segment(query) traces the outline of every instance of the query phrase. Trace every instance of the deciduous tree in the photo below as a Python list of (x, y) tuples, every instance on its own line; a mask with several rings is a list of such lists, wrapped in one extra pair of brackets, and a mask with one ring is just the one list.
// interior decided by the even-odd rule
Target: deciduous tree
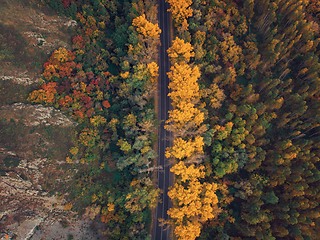
[(191, 7), (189, 6), (192, 4), (192, 0), (187, 0), (183, 1), (179, 0), (167, 0), (167, 1), (170, 5), (170, 9), (167, 10), (170, 11), (176, 27), (183, 23), (185, 19), (192, 16), (193, 11)]
[(170, 58), (171, 63), (182, 63), (180, 62), (188, 63), (190, 60), (190, 58), (195, 56), (195, 53), (193, 52), (193, 48), (191, 44), (187, 42), (186, 44), (183, 39), (179, 39), (177, 36), (172, 42), (172, 45), (167, 51)]
[(211, 184), (206, 182), (202, 184), (200, 181), (205, 176), (204, 167), (195, 167), (193, 164), (188, 167), (181, 161), (170, 169), (177, 177), (177, 181), (167, 194), (172, 199), (174, 206), (168, 210), (168, 214), (171, 218), (168, 223), (175, 226), (174, 233), (178, 239), (194, 239), (199, 236), (201, 228), (201, 223), (216, 217), (219, 211), (217, 204), (218, 203), (218, 199), (215, 193), (217, 189), (217, 185), (214, 183)]

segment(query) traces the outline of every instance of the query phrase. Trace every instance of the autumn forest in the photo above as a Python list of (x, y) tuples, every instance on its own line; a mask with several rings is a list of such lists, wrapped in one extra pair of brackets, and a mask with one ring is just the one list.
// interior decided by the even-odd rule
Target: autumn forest
[[(173, 205), (168, 211), (169, 219), (161, 223), (172, 228), (173, 239), (186, 240), (233, 240), (320, 239), (320, 109), (320, 2), (312, 0), (168, 0), (172, 19), (172, 33), (171, 46), (167, 51), (171, 66), (168, 76), (172, 108), (164, 128), (173, 133), (172, 147), (167, 147), (165, 157), (171, 162), (175, 180), (168, 193)], [(76, 35), (72, 36), (72, 49), (61, 48), (54, 50), (44, 66), (38, 88), (30, 92), (27, 101), (33, 104), (41, 104), (59, 109), (79, 124), (65, 162), (79, 169), (73, 178), (54, 186), (68, 200), (64, 208), (97, 220), (105, 225), (104, 235), (111, 239), (151, 239), (152, 215), (161, 194), (156, 182), (158, 129), (160, 122), (157, 118), (158, 57), (161, 29), (159, 30), (157, 0), (41, 0), (59, 14), (77, 21)]]

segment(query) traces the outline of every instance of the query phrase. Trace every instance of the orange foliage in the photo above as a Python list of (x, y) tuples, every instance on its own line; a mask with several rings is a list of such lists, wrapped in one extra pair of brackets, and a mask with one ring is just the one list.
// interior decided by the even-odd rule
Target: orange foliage
[(77, 68), (81, 67), (81, 65), (77, 65), (74, 61), (73, 63), (74, 57), (75, 59), (74, 53), (63, 48), (59, 48), (59, 50), (55, 50), (48, 62), (44, 64), (44, 71), (43, 75), (46, 80), (50, 80), (53, 78), (59, 78), (70, 77), (72, 74), (73, 69), (77, 67)]
[(106, 100), (102, 102), (102, 104), (105, 108), (109, 108), (110, 107), (110, 103)]
[(45, 103), (46, 105), (55, 103), (55, 95), (57, 92), (55, 87), (57, 86), (57, 83), (53, 82), (48, 82), (50, 83), (45, 83), (41, 85), (41, 89), (33, 91), (29, 96), (28, 101), (30, 101), (33, 103)]
[(101, 137), (98, 134), (98, 132), (92, 129), (86, 128), (82, 130), (82, 131), (79, 135), (79, 142), (80, 144), (85, 146), (92, 147), (95, 145), (96, 140), (97, 140)]
[(109, 212), (107, 215), (101, 215), (101, 222), (106, 223), (107, 223), (113, 219), (113, 214)]

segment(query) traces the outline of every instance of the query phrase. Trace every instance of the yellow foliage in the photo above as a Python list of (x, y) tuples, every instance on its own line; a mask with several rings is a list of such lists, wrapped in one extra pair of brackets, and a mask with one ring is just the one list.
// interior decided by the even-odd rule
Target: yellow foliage
[(216, 85), (215, 83), (210, 85), (210, 88), (206, 89), (204, 95), (204, 97), (208, 97), (210, 100), (210, 105), (211, 107), (216, 109), (221, 107), (221, 102), (225, 99), (225, 95), (223, 90), (219, 88), (217, 84)]
[(237, 75), (234, 67), (229, 67), (226, 72), (226, 74), (227, 78), (231, 79), (232, 82), (236, 81), (235, 80), (235, 78)]
[(98, 168), (103, 169), (104, 169), (105, 165), (105, 162), (101, 163), (100, 167)]
[(228, 33), (229, 34), (224, 34), (224, 41), (220, 42), (220, 49), (221, 53), (224, 63), (230, 62), (231, 63), (235, 64), (240, 61), (240, 57), (242, 54), (242, 48), (237, 45), (236, 44), (233, 38), (233, 36)]
[[(200, 112), (200, 110), (199, 109), (194, 107), (194, 104), (190, 103), (182, 102), (177, 104), (176, 109), (169, 111), (169, 119), (165, 122), (168, 124), (173, 122), (176, 128), (183, 128), (187, 123), (192, 121), (194, 122), (196, 126), (200, 126), (204, 119), (204, 113)], [(164, 127), (167, 129), (167, 126)]]
[(181, 32), (188, 31), (188, 27), (189, 25), (186, 19), (184, 19), (183, 22), (182, 22), (180, 27), (178, 27), (178, 32)]
[(140, 184), (141, 181), (139, 180), (135, 180), (137, 179), (133, 180), (132, 181), (130, 184), (130, 186), (135, 186), (139, 184)]
[(185, 181), (190, 180), (196, 178), (203, 178), (205, 177), (205, 173), (203, 170), (206, 168), (203, 166), (201, 166), (197, 168), (194, 167), (194, 165), (190, 165), (188, 168), (183, 161), (180, 161), (180, 162), (174, 165), (170, 170), (172, 172), (176, 175), (180, 176), (182, 182), (187, 182)]
[(170, 58), (171, 63), (178, 63), (182, 61), (187, 62), (191, 61), (190, 60), (190, 57), (194, 57), (195, 55), (194, 51), (193, 53), (193, 48), (191, 44), (187, 42), (186, 44), (183, 39), (179, 39), (177, 36), (176, 39), (172, 41), (172, 46), (167, 50), (168, 54), (168, 55), (171, 59)]
[(72, 163), (72, 159), (70, 157), (66, 157), (66, 162), (68, 163)]
[(121, 83), (118, 91), (118, 95), (122, 97), (127, 97), (131, 95), (132, 93), (132, 86), (129, 84), (124, 82), (122, 83)]
[(114, 118), (112, 118), (108, 124), (108, 128), (109, 126), (112, 130), (112, 131), (116, 132), (117, 130), (116, 131), (116, 126), (119, 122), (119, 120)]
[(204, 145), (203, 141), (203, 137), (197, 136), (196, 136), (194, 140), (190, 139), (187, 141), (183, 140), (182, 138), (178, 138), (174, 140), (174, 142), (173, 147), (170, 147), (166, 148), (166, 152), (165, 154), (166, 158), (168, 158), (172, 157), (178, 159), (182, 159), (187, 157), (191, 157), (194, 153), (203, 153), (203, 145)]
[(198, 30), (194, 35), (195, 40), (199, 45), (203, 45), (205, 40), (206, 33), (204, 32), (202, 32)]
[(68, 50), (64, 48), (60, 47), (59, 50), (55, 50), (53, 54), (54, 58), (58, 60), (58, 61), (62, 63), (69, 60), (68, 57)]
[(123, 122), (124, 126), (127, 127), (131, 127), (136, 126), (137, 119), (135, 115), (134, 114), (130, 114), (126, 116), (125, 115)]
[(73, 204), (72, 203), (68, 203), (64, 205), (64, 210), (68, 210), (67, 211), (72, 209)]
[[(201, 228), (201, 223), (213, 218), (217, 215), (219, 209), (217, 205), (218, 199), (215, 193), (217, 189), (217, 184), (213, 183), (212, 184), (206, 183), (201, 184), (200, 179), (205, 177), (204, 168), (203, 166), (199, 167), (195, 167), (192, 165), (187, 168), (182, 161), (171, 168), (172, 172), (181, 177), (182, 184), (176, 182), (167, 194), (176, 205), (168, 210), (168, 214), (174, 222), (175, 228), (175, 234), (178, 239), (185, 239), (192, 240), (199, 236)], [(187, 225), (184, 224), (186, 220)]]
[(47, 90), (39, 89), (41, 90), (36, 90), (32, 92), (29, 96), (28, 100), (34, 103), (39, 103), (43, 102), (47, 104), (50, 103), (54, 103), (55, 101), (55, 96), (53, 92), (45, 91)]
[(133, 21), (132, 25), (137, 27), (137, 31), (141, 34), (146, 38), (152, 38), (159, 39), (159, 34), (161, 33), (161, 29), (159, 28), (158, 24), (154, 24), (145, 19), (145, 14), (141, 15), (143, 16), (136, 17)]
[(99, 199), (97, 195), (95, 194), (93, 194), (92, 197), (92, 203), (93, 203)]
[(96, 100), (100, 101), (103, 100), (103, 92), (99, 90), (96, 92)]
[(96, 25), (96, 21), (95, 18), (89, 15), (87, 18), (87, 23), (92, 26), (95, 26)]
[(82, 92), (86, 92), (86, 89), (87, 85), (85, 83), (81, 82), (80, 83), (80, 88)]
[(146, 186), (142, 187), (139, 183), (130, 194), (129, 192), (126, 197), (126, 202), (124, 206), (131, 213), (137, 212), (141, 211), (147, 207), (147, 203), (151, 208), (156, 206), (157, 204), (157, 198), (159, 194), (159, 190), (157, 189), (152, 189), (151, 191), (147, 190), (149, 188)]
[(141, 149), (141, 154), (144, 154), (150, 151), (151, 150), (150, 146), (146, 146)]
[(202, 227), (201, 223), (197, 222), (193, 222), (187, 221), (186, 225), (179, 225), (175, 227), (174, 232), (176, 237), (180, 240), (191, 240), (196, 239), (196, 237), (200, 236), (201, 228)]
[(48, 82), (50, 83), (45, 83), (41, 85), (41, 89), (33, 91), (30, 95), (29, 94), (28, 101), (30, 101), (34, 103), (45, 103), (46, 105), (55, 103), (56, 99), (55, 98), (55, 94), (57, 93), (56, 88), (55, 88), (57, 84), (54, 82)]
[(246, 21), (243, 21), (243, 23), (239, 24), (238, 25), (235, 32), (235, 35), (238, 36), (244, 35), (247, 31), (248, 25), (247, 27)]
[(151, 75), (152, 79), (151, 79), (153, 83), (155, 83), (157, 78), (158, 78), (159, 74), (158, 75), (159, 66), (154, 62), (149, 63), (147, 64), (147, 68)]
[(77, 13), (77, 19), (81, 21), (80, 22), (84, 25), (86, 23), (86, 19), (79, 13)]
[(92, 118), (90, 118), (90, 123), (95, 127), (103, 125), (106, 123), (106, 119), (102, 116), (101, 115), (97, 115)]
[(76, 155), (78, 153), (79, 149), (77, 147), (73, 147), (69, 150), (72, 155)]
[[(228, 122), (225, 126), (228, 131), (231, 131), (232, 128), (234, 124), (232, 123), (234, 122)], [(228, 130), (228, 129), (229, 129), (230, 130)]]
[(100, 137), (97, 131), (93, 129), (85, 128), (85, 130), (84, 128), (80, 134), (79, 133), (78, 141), (80, 144), (85, 146), (92, 147), (95, 145), (95, 141), (99, 139)]
[[(200, 72), (198, 66), (190, 67), (187, 63), (195, 54), (190, 43), (186, 43), (177, 37), (173, 42), (172, 47), (167, 50), (172, 63), (171, 71), (167, 73), (170, 80), (169, 87), (172, 91), (168, 95), (172, 100), (173, 110), (169, 112), (169, 119), (165, 124), (171, 124), (164, 127), (170, 131), (179, 131), (180, 136), (184, 136), (183, 131), (191, 130), (195, 136), (188, 139), (184, 139), (180, 137), (176, 138), (173, 143), (173, 147), (168, 147), (165, 154), (166, 158), (182, 159), (191, 157), (195, 154), (203, 154), (203, 137), (198, 135), (203, 129), (201, 125), (204, 120), (204, 113), (195, 107), (195, 103), (199, 100), (200, 96), (199, 87), (197, 81), (200, 76)], [(178, 240), (193, 240), (200, 235), (202, 225), (201, 223), (216, 216), (219, 210), (217, 205), (218, 201), (216, 194), (217, 187), (215, 183), (210, 184), (206, 183), (203, 184), (198, 180), (205, 177), (204, 166), (196, 167), (193, 165), (187, 167), (182, 160), (170, 169), (177, 175), (177, 181), (167, 194), (175, 205), (166, 212), (170, 215), (170, 220), (164, 221), (175, 227), (174, 232)], [(182, 12), (182, 15), (174, 11), (177, 6), (188, 8), (192, 2), (188, 0), (179, 2), (175, 0), (168, 0), (171, 6), (172, 15), (176, 14), (176, 23), (187, 23), (185, 18), (192, 15), (192, 10)], [(197, 38), (198, 44), (203, 44), (205, 33), (197, 32)], [(218, 100), (224, 97), (223, 90), (217, 93)], [(181, 28), (187, 29), (187, 25)], [(216, 91), (221, 89), (215, 88)]]
[(196, 66), (192, 68), (187, 64), (183, 63), (184, 64), (179, 64), (175, 63), (170, 69), (172, 70), (167, 73), (170, 80), (171, 80), (169, 84), (169, 89), (172, 89), (172, 92), (167, 95), (173, 100), (173, 105), (175, 108), (176, 103), (183, 102), (181, 101), (190, 102), (198, 98), (199, 96), (199, 86), (197, 81), (200, 76), (200, 72), (198, 67)]
[(291, 152), (284, 154), (283, 157), (288, 160), (291, 160), (297, 157), (297, 153)]
[(80, 49), (79, 51), (79, 48), (76, 52), (76, 55), (83, 55), (84, 53), (84, 51)]
[(108, 208), (109, 213), (110, 212), (114, 211), (114, 209), (115, 205), (113, 203), (109, 203), (107, 204)]
[(170, 9), (168, 9), (169, 13), (170, 11), (175, 22), (176, 27), (177, 26), (183, 23), (185, 19), (192, 16), (193, 11), (190, 7), (191, 3), (192, 5), (192, 0), (182, 0), (184, 1), (178, 0), (166, 0), (170, 5)]
[(234, 218), (230, 216), (228, 216), (228, 220), (230, 223), (234, 223), (235, 222), (235, 218)]
[(124, 139), (119, 139), (117, 143), (118, 146), (120, 146), (120, 149), (125, 152), (126, 152), (130, 151), (132, 147), (131, 146), (125, 139), (123, 140)]
[(120, 76), (124, 79), (128, 78), (129, 74), (129, 73), (127, 70), (125, 73), (121, 73)]
[(105, 29), (105, 22), (103, 21), (98, 23), (99, 28), (104, 29)]

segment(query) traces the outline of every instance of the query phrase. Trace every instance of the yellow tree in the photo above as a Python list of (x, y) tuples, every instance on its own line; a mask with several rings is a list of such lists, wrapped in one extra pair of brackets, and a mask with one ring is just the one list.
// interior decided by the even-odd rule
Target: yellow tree
[(170, 5), (170, 9), (167, 10), (172, 13), (172, 17), (176, 27), (181, 24), (185, 22), (186, 18), (191, 17), (193, 13), (193, 11), (190, 7), (191, 3), (192, 5), (192, 0), (166, 0)]
[(152, 38), (159, 39), (159, 35), (161, 32), (161, 28), (160, 30), (158, 24), (154, 24), (150, 22), (145, 18), (145, 14), (141, 15), (143, 16), (136, 17), (133, 21), (132, 25), (137, 27), (137, 31), (141, 34), (147, 39), (148, 38)]
[(203, 153), (203, 145), (204, 145), (203, 141), (203, 137), (197, 136), (196, 136), (194, 140), (190, 139), (187, 141), (183, 140), (182, 138), (178, 138), (174, 140), (174, 144), (173, 147), (168, 148), (167, 147), (165, 155), (167, 159), (168, 158), (172, 157), (176, 159), (182, 159), (191, 157), (193, 154), (198, 153)]
[[(176, 63), (171, 67), (171, 71), (167, 73), (170, 80), (169, 88), (173, 91), (167, 95), (172, 99), (172, 104), (175, 110), (169, 111), (169, 119), (165, 128), (169, 131), (173, 131), (178, 138), (174, 141), (174, 146), (166, 149), (166, 156), (178, 159), (191, 158), (193, 154), (202, 154), (203, 140), (199, 135), (206, 130), (206, 126), (200, 126), (204, 119), (204, 113), (203, 113), (193, 105), (198, 101), (200, 96), (199, 91), (199, 86), (197, 81), (200, 76), (199, 68), (196, 66), (192, 68), (186, 62), (180, 61), (180, 63)], [(190, 45), (185, 52), (179, 52), (169, 49), (169, 56), (171, 53), (171, 59), (177, 58), (178, 55), (186, 55), (185, 59), (190, 60), (190, 53), (192, 49)], [(176, 39), (173, 49), (178, 48), (177, 46), (179, 43), (180, 39)], [(189, 140), (183, 140), (187, 138)]]
[[(194, 107), (194, 104), (185, 102), (181, 102), (176, 104), (176, 108), (174, 110), (170, 111), (169, 112), (169, 119), (165, 122), (168, 124), (173, 123), (175, 128), (182, 128), (186, 125), (191, 121), (193, 121), (196, 126), (200, 126), (204, 119), (204, 113), (200, 112), (200, 110), (199, 109)], [(170, 125), (166, 125), (165, 128), (167, 131), (170, 127)]]
[(173, 40), (172, 45), (167, 51), (170, 58), (171, 63), (179, 63), (184, 61), (186, 63), (190, 61), (190, 57), (194, 57), (195, 55), (194, 51), (193, 53), (193, 48), (191, 44), (187, 42), (186, 44), (183, 39), (179, 39), (177, 36), (175, 40)]
[(47, 105), (56, 103), (55, 102), (55, 94), (57, 94), (57, 90), (56, 89), (57, 83), (53, 82), (48, 82), (50, 83), (45, 83), (41, 85), (41, 89), (33, 91), (33, 92), (29, 94), (28, 101), (30, 101), (34, 103), (44, 103)]
[[(156, 55), (155, 54), (157, 50), (157, 45), (160, 44), (159, 36), (160, 37), (161, 30), (158, 25), (159, 24), (154, 24), (150, 22), (146, 19), (145, 14), (142, 15), (133, 19), (132, 25), (137, 27), (137, 32), (141, 34), (142, 38), (141, 39), (145, 44), (144, 43), (144, 48), (141, 49), (140, 54), (145, 58), (144, 62), (149, 63), (153, 62), (153, 61), (152, 57)], [(132, 50), (137, 47), (135, 46), (130, 45), (129, 48), (129, 52), (132, 52)]]
[(167, 194), (172, 199), (174, 206), (167, 211), (171, 219), (167, 223), (176, 227), (175, 228), (174, 233), (179, 240), (192, 240), (199, 236), (200, 234), (202, 223), (217, 216), (218, 212), (220, 211), (217, 205), (218, 199), (215, 193), (217, 189), (217, 184), (213, 183), (202, 183), (199, 181), (205, 177), (204, 166), (196, 167), (193, 164), (188, 167), (182, 161), (172, 167), (171, 170), (177, 177), (177, 181)]
[(190, 102), (196, 100), (198, 100), (199, 96), (199, 86), (197, 81), (200, 76), (200, 72), (198, 67), (196, 66), (192, 68), (186, 63), (179, 64), (175, 63), (170, 69), (172, 70), (167, 73), (168, 76), (171, 81), (169, 84), (169, 89), (172, 89), (172, 92), (168, 94), (173, 102), (172, 106), (176, 107), (177, 103), (184, 102)]
[(159, 67), (156, 62), (152, 62), (147, 64), (147, 68), (151, 76), (151, 79), (154, 84), (156, 82), (159, 75), (158, 73), (159, 69)]
[(223, 90), (219, 88), (219, 86), (215, 83), (213, 84), (211, 84), (210, 87), (205, 89), (201, 91), (201, 97), (204, 98), (208, 98), (210, 101), (210, 106), (213, 108), (220, 108), (222, 104), (220, 103), (225, 99), (225, 95)]
[(191, 103), (181, 102), (177, 104), (175, 109), (169, 112), (169, 118), (166, 122), (167, 124), (164, 128), (169, 131), (174, 132), (175, 136), (184, 138), (187, 137), (192, 137), (201, 134), (207, 130), (205, 126), (200, 124), (204, 121), (204, 113), (197, 108)]
[[(173, 147), (166, 148), (166, 158), (171, 158), (178, 160), (183, 160), (189, 163), (200, 162), (203, 152), (203, 137), (200, 136), (206, 129), (205, 125), (201, 126), (204, 119), (204, 113), (194, 106), (200, 97), (199, 88), (197, 81), (200, 76), (200, 72), (197, 66), (191, 67), (187, 64), (194, 55), (193, 48), (190, 43), (186, 43), (177, 37), (173, 42), (172, 47), (167, 50), (173, 64), (168, 75), (170, 80), (169, 87), (172, 91), (168, 95), (172, 100), (172, 104), (175, 110), (169, 111), (169, 119), (165, 128), (170, 131), (174, 132), (176, 138), (173, 143)], [(204, 166), (197, 168), (192, 165), (188, 167), (181, 161), (170, 170), (177, 175), (177, 181), (168, 193), (174, 204), (174, 206), (168, 210), (168, 215), (172, 218), (165, 222), (175, 227), (174, 232), (177, 238), (181, 240), (192, 240), (200, 235), (202, 223), (211, 218), (214, 218), (218, 212), (217, 204), (218, 200), (215, 192), (217, 188), (216, 184), (202, 183), (198, 180), (205, 177)], [(175, 1), (170, 2), (171, 7), (175, 6)], [(182, 5), (188, 1), (181, 3)], [(186, 22), (186, 18), (182, 21)]]
[(220, 49), (221, 55), (223, 59), (224, 63), (231, 62), (229, 63), (236, 64), (242, 57), (242, 50), (235, 42), (233, 36), (228, 33), (224, 34), (223, 35), (224, 41), (220, 42)]

